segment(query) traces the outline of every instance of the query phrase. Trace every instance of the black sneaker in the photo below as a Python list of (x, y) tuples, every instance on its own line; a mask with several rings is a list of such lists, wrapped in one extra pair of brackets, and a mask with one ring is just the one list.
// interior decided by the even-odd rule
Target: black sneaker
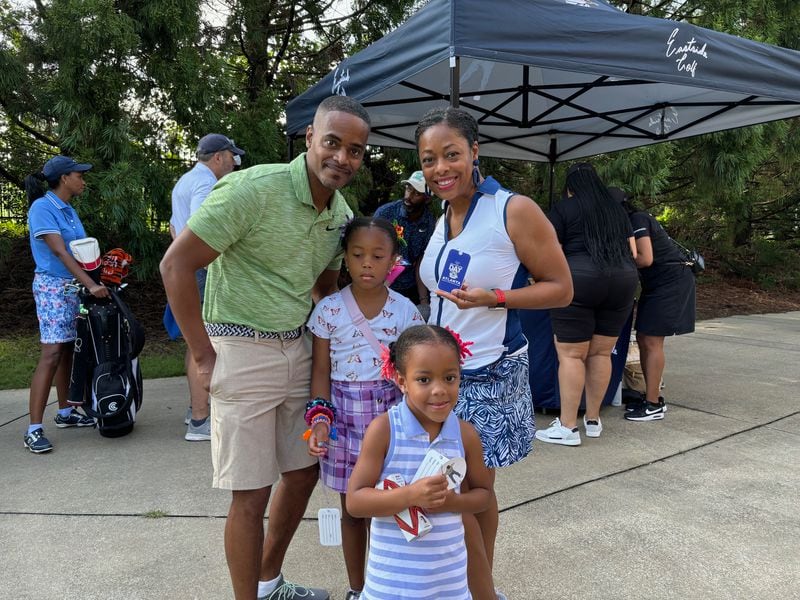
[[(632, 401), (626, 404), (625, 409), (626, 412), (636, 411), (640, 410), (648, 404), (648, 402), (643, 396), (640, 400), (636, 401)], [(664, 411), (665, 412), (668, 410), (663, 397), (659, 396), (659, 403), (663, 405)]]
[(660, 420), (664, 418), (666, 410), (666, 405), (662, 397), (660, 398), (658, 404), (647, 402), (633, 410), (629, 411), (624, 415), (625, 419), (633, 421), (647, 421)]
[(24, 436), (24, 446), (32, 452), (35, 453), (43, 453), (51, 451), (53, 447), (49, 440), (45, 437), (43, 428), (38, 428)]
[(58, 428), (77, 427), (95, 427), (95, 420), (78, 412), (74, 407), (66, 417), (62, 417), (58, 412), (54, 418), (56, 424)]

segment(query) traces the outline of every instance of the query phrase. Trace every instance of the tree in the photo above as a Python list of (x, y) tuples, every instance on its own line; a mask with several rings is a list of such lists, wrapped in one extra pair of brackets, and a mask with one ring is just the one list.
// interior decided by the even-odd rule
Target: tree
[[(137, 256), (141, 277), (153, 273), (167, 239), (153, 228), (168, 219), (170, 190), (200, 136), (213, 131), (229, 134), (246, 150), (245, 165), (284, 160), (286, 153), (282, 116), (286, 103), (312, 85), (340, 61), (395, 28), (425, 2), (421, 0), (353, 0), (348, 4), (327, 0), (214, 0), (213, 5), (194, 0), (35, 0), (28, 6), (11, 5), (12, 0), (0, 0), (0, 177), (21, 187), (22, 179), (55, 153), (66, 153), (96, 165), (88, 176), (89, 188), (79, 207), (89, 230), (100, 238), (104, 248), (119, 244)], [(766, 262), (786, 261), (784, 252), (797, 252), (800, 229), (800, 151), (796, 121), (774, 123), (592, 158), (606, 181), (632, 191), (640, 202), (664, 220), (676, 236), (698, 244), (723, 260), (719, 263), (734, 273), (757, 273)], [(676, 19), (791, 48), (800, 48), (800, 4), (793, 0), (611, 0), (620, 9), (645, 15)], [(397, 179), (419, 167), (414, 151), (374, 148), (346, 194), (353, 207), (366, 213), (395, 196)], [(484, 159), (482, 169), (499, 177), (506, 185), (546, 204), (548, 172), (547, 165)], [(557, 165), (558, 183), (569, 165)]]
[(77, 204), (89, 231), (101, 240), (103, 248), (121, 244), (138, 258), (140, 275), (153, 274), (165, 243), (152, 226), (169, 219), (169, 192), (176, 176), (187, 165), (179, 159), (187, 156), (199, 137), (213, 130), (234, 136), (247, 151), (244, 164), (280, 160), (286, 155), (281, 120), (284, 105), (357, 44), (366, 44), (386, 33), (378, 26), (393, 27), (413, 8), (414, 1), (379, 2), (362, 0), (353, 3), (353, 13), (332, 18), (324, 16), (334, 3), (239, 0), (230, 2), (221, 15), (201, 12), (200, 0), (177, 0), (167, 3), (151, 0), (37, 0), (29, 7), (13, 8), (7, 0), (0, 0), (0, 176), (21, 187), (25, 175), (38, 169), (52, 154), (65, 153), (95, 165), (87, 177), (90, 192)]

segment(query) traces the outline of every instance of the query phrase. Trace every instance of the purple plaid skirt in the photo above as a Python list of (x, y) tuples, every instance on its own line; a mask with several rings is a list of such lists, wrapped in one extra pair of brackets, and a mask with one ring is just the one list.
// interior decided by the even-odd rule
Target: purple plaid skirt
[(332, 401), (336, 408), (336, 416), (337, 440), (330, 440), (327, 455), (321, 459), (321, 479), (324, 485), (340, 493), (346, 493), (347, 484), (361, 449), (363, 438), (367, 427), (374, 418), (386, 412), (402, 399), (402, 393), (395, 384), (384, 380), (359, 382), (331, 381)]

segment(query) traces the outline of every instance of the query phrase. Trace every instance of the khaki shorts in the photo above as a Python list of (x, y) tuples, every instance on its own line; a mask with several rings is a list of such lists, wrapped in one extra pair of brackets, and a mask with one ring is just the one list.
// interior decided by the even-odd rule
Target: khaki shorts
[(218, 356), (210, 385), (212, 432), (213, 487), (232, 490), (258, 489), (270, 486), (277, 482), (281, 474), (313, 465), (317, 460), (308, 454), (307, 444), (301, 437), (307, 426), (304, 420), (305, 407), (310, 395), (311, 347), (310, 337), (306, 334), (295, 340), (258, 339), (243, 337), (214, 336), (210, 339)]

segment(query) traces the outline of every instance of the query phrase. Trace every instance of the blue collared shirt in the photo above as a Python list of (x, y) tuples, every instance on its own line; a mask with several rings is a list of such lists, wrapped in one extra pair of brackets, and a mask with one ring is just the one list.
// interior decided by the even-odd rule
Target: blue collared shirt
[(184, 229), (190, 216), (194, 214), (209, 194), (217, 182), (217, 178), (208, 166), (199, 161), (194, 167), (183, 175), (178, 181), (172, 191), (172, 214), (170, 222), (174, 229), (176, 237)]
[[(429, 439), (429, 435), (416, 417), (412, 412), (407, 403), (407, 399), (404, 398), (402, 402), (398, 405), (403, 430), (408, 437)], [(443, 424), (439, 434), (434, 440), (430, 442), (431, 446), (447, 441), (450, 442), (457, 441), (461, 445), (461, 433), (459, 420), (455, 413), (451, 412), (446, 419)]]
[(409, 219), (403, 199), (400, 199), (381, 206), (375, 211), (374, 216), (385, 218), (391, 222), (395, 221), (404, 228), (403, 236), (406, 242), (400, 248), (402, 257), (411, 264), (400, 274), (391, 287), (397, 290), (405, 290), (411, 288), (416, 288), (416, 279), (414, 266), (422, 257), (429, 240), (433, 233), (437, 221), (430, 210), (429, 206), (425, 207), (421, 216), (415, 222)]
[(56, 234), (62, 237), (68, 252), (72, 253), (68, 242), (86, 237), (84, 228), (76, 212), (70, 204), (64, 202), (52, 191), (48, 191), (43, 197), (34, 201), (28, 212), (28, 220), (30, 244), (34, 260), (36, 265), (35, 272), (72, 280), (73, 276), (59, 258), (53, 254), (44, 239), (46, 234)]

